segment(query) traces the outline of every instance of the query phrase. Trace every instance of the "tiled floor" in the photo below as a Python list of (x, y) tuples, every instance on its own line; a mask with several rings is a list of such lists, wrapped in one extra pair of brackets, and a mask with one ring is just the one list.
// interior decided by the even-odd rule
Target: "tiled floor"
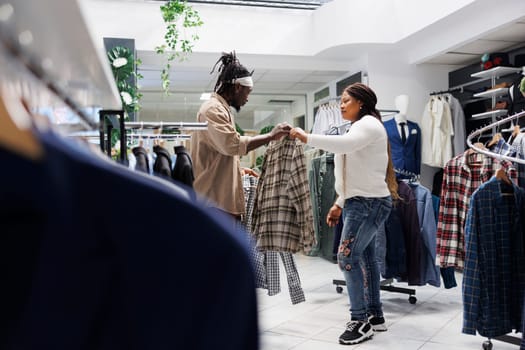
[[(338, 345), (338, 336), (343, 332), (345, 324), (349, 319), (349, 304), (346, 288), (341, 295), (337, 293), (332, 283), (332, 279), (343, 279), (337, 266), (324, 259), (296, 254), (296, 259), (307, 301), (296, 305), (291, 305), (284, 269), (281, 265), (281, 293), (275, 296), (267, 296), (264, 290), (257, 290), (262, 350), (325, 350), (351, 348), (363, 350), (381, 349), (396, 350), (410, 350), (414, 349), (433, 350), (445, 350), (481, 349), (486, 337), (466, 335), (461, 333), (462, 317), (461, 284), (461, 274), (456, 274), (458, 287), (450, 289), (438, 288), (430, 286), (414, 287), (401, 283), (394, 283), (395, 286), (416, 289), (417, 304), (410, 304), (406, 294), (381, 291), (381, 295), (388, 331), (375, 334), (372, 339), (357, 345), (349, 346)], [(520, 346), (493, 340), (493, 350), (517, 350)], [(521, 337), (521, 332), (513, 336)]]

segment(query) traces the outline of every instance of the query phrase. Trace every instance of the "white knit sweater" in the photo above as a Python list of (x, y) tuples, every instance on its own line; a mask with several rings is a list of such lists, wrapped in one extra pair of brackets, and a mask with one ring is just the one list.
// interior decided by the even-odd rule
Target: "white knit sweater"
[(381, 122), (371, 115), (365, 115), (359, 120), (353, 123), (348, 132), (343, 135), (319, 135), (309, 134), (307, 138), (307, 144), (335, 154), (334, 160), (335, 166), (335, 189), (338, 195), (337, 204), (343, 208), (345, 199), (358, 196), (375, 198), (389, 196), (390, 192), (385, 180), (388, 161), (387, 140), (387, 134)]

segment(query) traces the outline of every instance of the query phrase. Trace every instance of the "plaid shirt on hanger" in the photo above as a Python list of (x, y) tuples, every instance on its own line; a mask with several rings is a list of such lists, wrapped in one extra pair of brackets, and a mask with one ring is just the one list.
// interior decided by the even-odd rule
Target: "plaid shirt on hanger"
[(308, 253), (312, 248), (315, 239), (313, 227), (313, 214), (310, 196), (308, 178), (306, 170), (306, 160), (302, 144), (298, 141), (285, 138), (283, 140), (270, 142), (265, 154), (262, 166), (262, 171), (258, 182), (257, 193), (252, 221), (253, 234), (256, 240), (258, 249), (262, 251), (296, 252), (301, 251)]
[[(511, 162), (505, 161), (498, 161), (482, 154), (468, 150), (448, 161), (444, 169), (439, 211), (437, 234), (437, 249), (436, 264), (443, 268), (452, 266), (462, 269), (464, 264), (464, 231), (469, 202), (473, 192), (483, 183), (489, 180), (500, 165), (504, 168), (511, 179), (515, 181), (517, 177), (517, 173)], [(482, 166), (472, 166), (477, 163)]]

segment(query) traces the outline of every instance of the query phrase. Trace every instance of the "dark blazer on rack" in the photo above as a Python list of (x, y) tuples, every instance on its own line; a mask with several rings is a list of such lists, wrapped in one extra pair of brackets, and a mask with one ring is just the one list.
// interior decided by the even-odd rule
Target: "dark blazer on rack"
[(395, 169), (405, 170), (415, 174), (420, 174), (421, 156), (421, 130), (417, 123), (411, 121), (407, 121), (408, 131), (407, 139), (405, 144), (403, 144), (397, 126), (396, 120), (393, 118), (384, 122), (384, 126), (386, 130), (391, 147), (392, 158)]
[(157, 156), (153, 168), (155, 174), (164, 177), (171, 178), (171, 173), (172, 165), (171, 156), (167, 150), (161, 146), (155, 145), (153, 149)]
[(190, 156), (184, 146), (175, 146), (174, 150), (177, 157), (175, 163), (172, 173), (172, 178), (188, 186), (193, 187), (194, 176), (193, 169), (192, 161)]
[(134, 154), (136, 159), (136, 163), (135, 170), (141, 171), (149, 174), (149, 165), (148, 158), (147, 154), (148, 154), (147, 150), (143, 147), (141, 146), (137, 146), (132, 149), (133, 154)]

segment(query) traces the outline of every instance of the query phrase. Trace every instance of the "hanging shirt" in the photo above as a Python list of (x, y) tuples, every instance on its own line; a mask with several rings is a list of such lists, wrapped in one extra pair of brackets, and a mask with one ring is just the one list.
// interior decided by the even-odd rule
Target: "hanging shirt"
[(453, 129), (453, 134), (452, 139), (453, 145), (453, 155), (457, 155), (462, 153), (465, 151), (466, 143), (466, 134), (465, 117), (462, 105), (455, 97), (450, 94), (447, 94), (446, 97), (450, 107)]
[[(520, 307), (523, 303), (525, 290), (525, 253), (523, 245), (524, 238), (522, 230), (523, 222), (523, 203), (525, 191), (514, 185), (508, 185), (494, 177), (487, 182), (483, 184), (473, 194), (468, 212), (465, 233), (465, 267), (463, 273), (463, 333), (475, 335), (477, 330), (481, 336), (492, 338), (507, 334), (514, 330), (520, 331), (521, 319), (521, 311)], [(511, 194), (507, 195), (502, 193), (505, 188), (511, 189)]]
[[(516, 179), (516, 172), (509, 161), (497, 161), (492, 158), (468, 149), (462, 154), (456, 156), (447, 163), (444, 170), (440, 201), (437, 234), (437, 254), (436, 258), (440, 267), (445, 268), (450, 266), (459, 268), (463, 268), (464, 258), (464, 236), (465, 220), (470, 199), (474, 191), (484, 182), (488, 181), (499, 167), (503, 167), (511, 179)], [(477, 162), (478, 166), (474, 166)]]
[(422, 162), (430, 166), (443, 168), (446, 164), (453, 156), (452, 142), (453, 130), (450, 108), (448, 103), (444, 99), (432, 97), (425, 107), (424, 112), (421, 122), (422, 142)]
[(262, 171), (258, 180), (257, 195), (253, 216), (253, 233), (259, 250), (264, 250), (294, 252), (303, 251), (307, 253), (311, 250), (314, 240), (313, 219), (308, 180), (303, 147), (298, 140), (284, 139), (270, 142), (266, 151), (262, 166)]
[(417, 210), (419, 221), (421, 238), (422, 240), (422, 249), (420, 269), (421, 280), (422, 284), (429, 284), (436, 287), (440, 287), (440, 272), (439, 268), (436, 264), (436, 235), (437, 227), (432, 197), (430, 190), (420, 184), (414, 183), (408, 183), (415, 196), (417, 201)]

